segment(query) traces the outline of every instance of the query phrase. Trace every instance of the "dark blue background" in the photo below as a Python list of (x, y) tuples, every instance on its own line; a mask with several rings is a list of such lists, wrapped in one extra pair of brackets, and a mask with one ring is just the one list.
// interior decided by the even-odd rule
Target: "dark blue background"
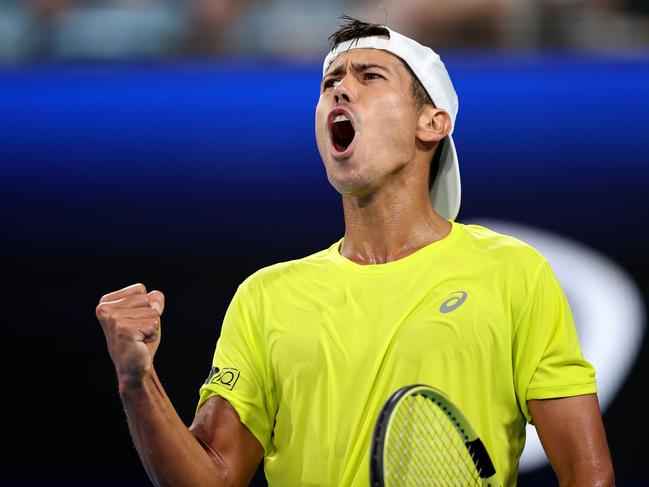
[[(328, 184), (315, 145), (313, 120), (320, 76), (319, 65), (280, 62), (223, 60), (172, 63), (53, 65), (24, 66), (0, 70), (0, 264), (3, 271), (3, 360), (5, 404), (9, 409), (6, 431), (12, 453), (3, 457), (2, 476), (19, 486), (39, 481), (46, 485), (142, 483), (145, 478), (130, 442), (116, 392), (112, 368), (93, 309), (101, 293), (138, 281), (166, 292), (165, 335), (157, 357), (158, 370), (183, 419), (191, 421), (198, 387), (207, 374), (222, 315), (239, 281), (261, 266), (306, 255), (329, 245), (344, 232), (339, 196)], [(464, 184), (460, 222), (482, 217), (508, 219), (556, 231), (604, 252), (630, 273), (647, 299), (649, 287), (646, 222), (649, 184), (649, 54), (592, 55), (560, 53), (510, 55), (449, 53), (445, 58), (461, 101), (455, 136)], [(647, 373), (646, 344), (638, 364), (605, 418), (620, 485), (632, 485), (641, 468), (637, 428), (648, 434), (643, 423), (631, 432), (627, 421), (646, 394), (641, 377)], [(520, 485), (547, 485), (548, 470), (523, 478)]]

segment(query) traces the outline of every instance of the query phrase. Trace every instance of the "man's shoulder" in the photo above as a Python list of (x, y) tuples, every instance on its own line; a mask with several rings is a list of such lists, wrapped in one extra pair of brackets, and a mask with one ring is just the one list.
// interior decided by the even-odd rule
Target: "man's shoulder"
[(466, 238), (465, 241), (468, 248), (472, 252), (476, 252), (486, 257), (503, 262), (513, 262), (520, 265), (541, 265), (546, 261), (545, 257), (535, 248), (529, 244), (513, 236), (497, 232), (481, 225), (473, 224), (462, 224)]
[(300, 258), (275, 263), (261, 268), (249, 276), (242, 284), (242, 286), (251, 287), (261, 286), (268, 288), (279, 282), (284, 283), (295, 282), (319, 275), (331, 264), (330, 251), (336, 242), (329, 247)]

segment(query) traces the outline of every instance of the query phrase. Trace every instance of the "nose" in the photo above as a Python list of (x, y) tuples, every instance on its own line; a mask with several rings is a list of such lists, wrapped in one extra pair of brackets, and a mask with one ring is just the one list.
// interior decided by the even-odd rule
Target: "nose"
[(350, 101), (349, 95), (345, 92), (341, 91), (342, 92), (334, 93), (334, 98), (336, 103), (340, 103), (342, 101), (349, 103)]
[(353, 90), (350, 85), (354, 80), (348, 80), (348, 77), (345, 77), (338, 82), (335, 86), (333, 90), (334, 100), (336, 104), (343, 102), (351, 103), (353, 99)]

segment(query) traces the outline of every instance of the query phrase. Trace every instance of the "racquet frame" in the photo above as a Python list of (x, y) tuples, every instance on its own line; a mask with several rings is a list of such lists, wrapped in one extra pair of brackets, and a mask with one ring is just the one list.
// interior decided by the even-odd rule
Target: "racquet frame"
[(493, 464), (483, 443), (469, 422), (463, 414), (450, 400), (447, 396), (440, 391), (429, 386), (421, 384), (416, 384), (403, 387), (394, 392), (384, 404), (377, 418), (372, 439), (370, 455), (370, 487), (384, 487), (384, 464), (385, 442), (391, 428), (393, 413), (401, 402), (410, 396), (417, 395), (423, 396), (432, 401), (447, 415), (455, 429), (460, 436), (472, 459), (484, 487), (502, 487)]

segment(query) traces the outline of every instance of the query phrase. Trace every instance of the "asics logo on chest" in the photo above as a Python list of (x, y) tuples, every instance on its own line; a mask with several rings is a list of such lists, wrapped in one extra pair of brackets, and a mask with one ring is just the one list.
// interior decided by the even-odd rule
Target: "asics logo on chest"
[(439, 311), (443, 313), (448, 313), (453, 311), (462, 305), (466, 300), (468, 296), (467, 292), (461, 291), (456, 291), (450, 294), (452, 296), (445, 300), (440, 306)]

